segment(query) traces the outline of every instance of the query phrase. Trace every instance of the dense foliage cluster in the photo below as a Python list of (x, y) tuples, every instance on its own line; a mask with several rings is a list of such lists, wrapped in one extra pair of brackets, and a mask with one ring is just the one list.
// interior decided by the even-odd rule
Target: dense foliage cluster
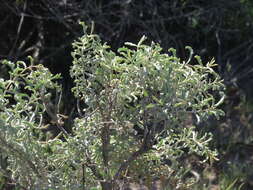
[[(56, 83), (60, 76), (51, 74), (48, 69), (41, 65), (32, 65), (28, 66), (23, 62), (15, 62), (5, 61), (1, 64), (10, 70), (8, 78), (1, 78), (0, 83), (1, 109), (0, 116), (1, 127), (0, 140), (2, 157), (6, 161), (5, 165), (1, 165), (1, 173), (18, 186), (33, 189), (81, 189), (85, 186), (89, 189), (100, 184), (103, 190), (115, 189), (121, 184), (125, 183), (130, 179), (136, 181), (142, 175), (151, 179), (173, 173), (180, 175), (182, 168), (179, 158), (184, 154), (195, 153), (212, 162), (217, 156), (216, 152), (209, 148), (210, 134), (201, 135), (195, 129), (192, 122), (188, 125), (184, 122), (195, 116), (198, 122), (206, 119), (211, 115), (218, 117), (224, 113), (216, 107), (222, 103), (224, 97), (222, 81), (212, 68), (214, 65), (213, 61), (204, 66), (198, 56), (199, 63), (191, 66), (192, 50), (188, 47), (190, 54), (189, 60), (185, 62), (176, 57), (175, 50), (171, 49), (171, 54), (162, 53), (162, 49), (158, 44), (144, 45), (145, 36), (137, 44), (127, 43), (115, 53), (94, 34), (87, 34), (86, 28), (83, 24), (86, 34), (73, 43), (73, 65), (70, 72), (75, 84), (73, 91), (75, 95), (79, 100), (77, 106), (79, 114), (74, 120), (72, 133), (68, 133), (63, 127), (65, 116), (60, 113), (61, 87)], [(58, 136), (49, 138), (41, 131), (46, 123), (45, 117), (50, 117), (52, 122), (60, 131)], [(170, 160), (172, 164), (165, 164), (163, 160)], [(85, 108), (81, 110), (80, 105), (85, 103)]]

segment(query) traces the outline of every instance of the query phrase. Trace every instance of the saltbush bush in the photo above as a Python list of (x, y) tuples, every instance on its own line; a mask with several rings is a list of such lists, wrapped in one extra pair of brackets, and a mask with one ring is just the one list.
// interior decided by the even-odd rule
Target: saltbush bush
[[(179, 178), (185, 169), (180, 160), (181, 155), (194, 153), (202, 157), (204, 161), (214, 161), (217, 155), (216, 151), (209, 148), (209, 143), (212, 138), (212, 134), (199, 134), (190, 120), (203, 121), (212, 115), (218, 117), (224, 114), (218, 107), (224, 99), (224, 86), (221, 79), (213, 69), (215, 65), (213, 60), (206, 64), (202, 64), (200, 57), (196, 56), (196, 64), (191, 64), (193, 53), (191, 48), (187, 47), (190, 53), (189, 60), (183, 61), (177, 58), (175, 50), (171, 48), (167, 54), (158, 44), (153, 42), (149, 45), (145, 45), (145, 36), (137, 44), (127, 43), (115, 53), (106, 43), (102, 43), (99, 36), (87, 32), (87, 27), (83, 25), (85, 34), (73, 43), (73, 63), (70, 72), (75, 84), (73, 92), (77, 100), (76, 111), (71, 133), (64, 129), (64, 119), (69, 116), (61, 114), (60, 109), (62, 88), (57, 82), (61, 75), (53, 75), (48, 69), (41, 65), (28, 65), (21, 61), (14, 63), (6, 60), (1, 63), (10, 69), (8, 76), (0, 79), (0, 118), (1, 174), (15, 184), (17, 188), (40, 189), (81, 189), (102, 188), (103, 190), (116, 189), (123, 183), (127, 181), (137, 181), (141, 175), (151, 180), (155, 177), (169, 176), (171, 173)], [(49, 138), (41, 131), (48, 123), (46, 118), (50, 118), (50, 124), (60, 131), (59, 135)]]

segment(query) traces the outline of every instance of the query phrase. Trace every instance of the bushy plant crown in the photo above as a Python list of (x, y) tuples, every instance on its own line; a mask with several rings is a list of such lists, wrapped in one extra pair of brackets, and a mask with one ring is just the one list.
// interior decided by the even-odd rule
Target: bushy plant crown
[[(72, 135), (64, 130), (64, 122), (59, 108), (60, 98), (55, 101), (52, 97), (61, 96), (61, 86), (56, 82), (61, 76), (51, 74), (49, 70), (41, 65), (32, 65), (28, 66), (23, 62), (13, 63), (9, 61), (2, 61), (3, 65), (8, 66), (10, 70), (8, 78), (0, 78), (0, 139), (2, 160), (6, 161), (6, 167), (1, 164), (1, 174), (11, 179), (20, 186), (32, 189), (82, 189), (85, 185), (88, 189), (99, 184), (104, 189), (114, 189), (120, 179), (130, 178), (134, 179), (142, 175), (151, 177), (164, 175), (174, 171), (178, 172), (182, 169), (179, 164), (181, 156), (186, 153), (195, 153), (204, 157), (203, 161), (216, 159), (217, 153), (209, 148), (211, 134), (199, 134), (191, 121), (189, 125), (189, 120), (203, 121), (212, 115), (218, 118), (224, 114), (218, 107), (224, 99), (224, 86), (220, 77), (213, 69), (215, 65), (213, 60), (206, 64), (202, 64), (200, 57), (196, 56), (197, 64), (191, 64), (193, 52), (189, 46), (190, 60), (182, 61), (177, 57), (174, 49), (170, 49), (168, 54), (157, 44), (145, 45), (145, 36), (137, 44), (127, 43), (115, 53), (106, 43), (102, 43), (98, 35), (87, 33), (87, 27), (83, 25), (85, 34), (73, 43), (73, 64), (70, 73), (74, 81), (73, 93), (78, 100), (76, 111), (80, 115), (74, 119)], [(54, 138), (41, 141), (43, 134), (40, 130), (45, 124), (45, 115), (51, 119), (55, 125), (61, 132), (63, 139)], [(171, 160), (173, 165), (167, 165), (162, 162), (167, 159)], [(81, 110), (79, 105), (84, 105), (85, 109)]]

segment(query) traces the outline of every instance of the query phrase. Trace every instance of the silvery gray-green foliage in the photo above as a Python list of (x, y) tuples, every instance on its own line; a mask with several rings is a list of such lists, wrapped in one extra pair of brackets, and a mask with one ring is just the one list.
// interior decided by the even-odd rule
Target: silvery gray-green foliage
[[(138, 44), (126, 43), (125, 47), (120, 48), (114, 53), (106, 43), (102, 43), (99, 37), (93, 34), (86, 34), (73, 43), (74, 50), (72, 54), (74, 59), (71, 74), (76, 85), (73, 89), (75, 95), (89, 106), (85, 111), (85, 117), (76, 121), (78, 132), (82, 125), (86, 132), (82, 132), (85, 145), (86, 155), (100, 165), (101, 174), (108, 173), (112, 179), (116, 179), (121, 171), (123, 163), (137, 162), (138, 158), (133, 158), (130, 154), (140, 153), (139, 157), (143, 156), (158, 160), (163, 156), (171, 159), (180, 157), (184, 148), (203, 156), (207, 159), (215, 159), (216, 153), (208, 148), (208, 143), (211, 139), (210, 134), (200, 135), (194, 130), (194, 126), (188, 127), (183, 124), (192, 114), (196, 117), (198, 122), (206, 119), (211, 115), (218, 117), (224, 114), (218, 107), (224, 99), (224, 86), (218, 74), (213, 70), (214, 60), (203, 66), (200, 57), (196, 56), (198, 64), (194, 65), (189, 64), (193, 54), (191, 48), (187, 47), (191, 53), (188, 62), (182, 61), (176, 57), (175, 50), (171, 49), (172, 55), (162, 52), (162, 48), (157, 44), (153, 43), (149, 46), (144, 44), (145, 38), (144, 36)], [(138, 140), (133, 136), (136, 124), (143, 133), (143, 138)], [(103, 153), (103, 146), (107, 151), (107, 155)]]
[(43, 122), (42, 114), (45, 110), (45, 106), (43, 105), (42, 96), (46, 99), (50, 99), (49, 89), (55, 89), (60, 90), (60, 86), (53, 81), (60, 77), (57, 75), (53, 76), (46, 68), (41, 65), (28, 67), (24, 62), (13, 63), (8, 61), (3, 61), (2, 64), (10, 68), (9, 79), (0, 78), (0, 99), (1, 103), (0, 108), (0, 137), (1, 151), (2, 155), (8, 156), (8, 167), (6, 171), (1, 166), (1, 172), (4, 176), (12, 178), (14, 182), (17, 182), (21, 185), (27, 188), (33, 188), (37, 186), (43, 186), (48, 179), (47, 172), (47, 166), (48, 168), (46, 146), (39, 141), (34, 132), (40, 128)]
[[(224, 86), (219, 76), (212, 68), (215, 64), (213, 60), (204, 66), (197, 56), (198, 64), (191, 65), (192, 50), (188, 47), (190, 54), (189, 60), (185, 62), (176, 57), (175, 50), (171, 49), (169, 54), (163, 52), (162, 48), (158, 44), (144, 45), (145, 37), (137, 44), (128, 43), (123, 47), (114, 52), (94, 34), (88, 34), (84, 25), (85, 34), (73, 43), (73, 65), (70, 71), (75, 83), (73, 91), (78, 100), (77, 109), (81, 117), (76, 118), (73, 127), (73, 135), (69, 135), (62, 127), (61, 115), (57, 107), (58, 103), (52, 101), (52, 93), (59, 94), (62, 88), (56, 82), (60, 75), (52, 75), (49, 70), (41, 65), (34, 65), (28, 66), (23, 62), (14, 63), (7, 61), (2, 62), (10, 68), (9, 79), (0, 78), (0, 134), (1, 154), (8, 157), (8, 168), (1, 167), (1, 174), (10, 178), (19, 185), (31, 189), (77, 189), (90, 188), (99, 184), (105, 189), (110, 189), (114, 188), (119, 179), (130, 178), (134, 179), (141, 175), (145, 175), (150, 177), (166, 175), (171, 172), (181, 170), (178, 163), (180, 157), (187, 149), (189, 153), (196, 153), (211, 161), (216, 158), (217, 153), (208, 147), (212, 134), (199, 135), (193, 126), (185, 125), (186, 121), (192, 116), (196, 117), (198, 122), (204, 120), (211, 115), (218, 117), (224, 114), (218, 107), (224, 99)], [(41, 142), (40, 129), (45, 123), (43, 117), (46, 112), (61, 130), (65, 140), (63, 141), (56, 138)], [(172, 160), (172, 166), (162, 164), (163, 158)], [(80, 110), (79, 102), (87, 105), (84, 110)]]

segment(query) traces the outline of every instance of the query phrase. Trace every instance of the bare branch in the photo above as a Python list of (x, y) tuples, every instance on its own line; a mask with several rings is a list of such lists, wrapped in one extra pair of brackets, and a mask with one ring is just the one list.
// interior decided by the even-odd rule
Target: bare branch
[[(14, 43), (8, 55), (8, 57), (12, 57), (12, 55), (14, 52), (16, 48), (18, 40), (19, 40), (20, 33), (23, 23), (24, 19), (24, 15), (25, 14), (21, 13), (21, 17), (19, 23), (16, 36)], [(23, 8), (23, 12), (25, 12), (27, 7), (27, 1), (25, 1)], [(16, 53), (15, 56), (14, 60), (16, 60)]]
[(136, 151), (131, 154), (128, 159), (121, 164), (118, 170), (114, 176), (113, 179), (115, 181), (119, 179), (121, 175), (129, 166), (129, 165), (139, 157), (145, 153), (152, 149), (152, 143), (151, 143), (149, 135), (147, 135), (144, 139), (142, 144), (140, 148)]

